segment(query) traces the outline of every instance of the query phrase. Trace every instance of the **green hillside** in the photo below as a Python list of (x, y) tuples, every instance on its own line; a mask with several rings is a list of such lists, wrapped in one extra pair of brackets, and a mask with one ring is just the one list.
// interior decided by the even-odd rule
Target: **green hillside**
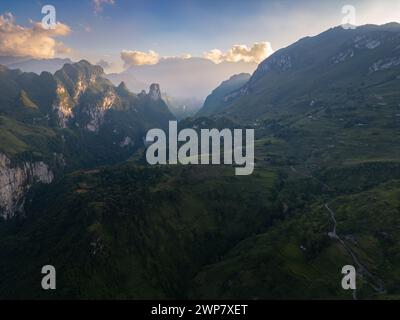
[(220, 114), (251, 123), (265, 119), (281, 121), (285, 119), (295, 120), (300, 115), (305, 116), (310, 112), (340, 104), (341, 107), (350, 106), (360, 98), (372, 94), (379, 95), (384, 92), (390, 92), (394, 93), (393, 88), (397, 88), (400, 80), (398, 76), (400, 68), (399, 52), (400, 34), (400, 25), (394, 23), (380, 26), (369, 25), (346, 30), (341, 27), (333, 28), (314, 37), (306, 37), (286, 48), (279, 50), (261, 63), (246, 85), (234, 94), (229, 94), (235, 98), (228, 100), (217, 108), (215, 114)]
[(221, 262), (207, 266), (194, 278), (192, 296), (197, 298), (286, 299), (352, 299), (351, 293), (342, 290), (340, 286), (341, 276), (340, 271), (345, 264), (356, 265), (346, 247), (350, 248), (366, 271), (363, 272), (363, 278), (358, 278), (357, 298), (362, 299), (398, 299), (399, 287), (399, 242), (397, 229), (400, 222), (400, 209), (399, 204), (400, 182), (396, 180), (371, 190), (335, 198), (328, 204), (336, 212), (337, 233), (345, 242), (346, 248), (337, 239), (329, 239), (327, 235), (333, 228), (333, 222), (323, 202), (313, 202), (289, 220), (281, 223), (267, 232), (245, 240), (225, 255)]
[[(231, 168), (193, 168), (147, 169), (128, 164), (120, 167), (73, 173), (54, 185), (41, 188), (28, 210), (28, 219), (14, 224), (2, 225), (0, 250), (0, 270), (4, 276), (0, 281), (0, 297), (5, 298), (188, 298), (189, 281), (204, 265), (219, 261), (225, 252), (243, 239), (272, 225), (279, 216), (280, 207), (273, 199), (278, 180), (275, 171), (266, 170), (249, 180), (235, 177)], [(34, 284), (39, 278), (38, 268), (49, 261), (57, 267), (59, 290), (54, 294), (39, 290)]]
[[(400, 225), (400, 91), (400, 28), (397, 23), (381, 26), (365, 26), (352, 30), (333, 28), (315, 37), (305, 38), (277, 52), (264, 61), (248, 81), (233, 89), (222, 86), (211, 95), (212, 113), (182, 120), (178, 128), (255, 129), (255, 170), (251, 176), (235, 176), (233, 166), (147, 166), (143, 151), (143, 135), (151, 127), (165, 128), (171, 117), (157, 85), (153, 85), (150, 92), (137, 95), (128, 91), (124, 83), (116, 87), (103, 77), (101, 69), (83, 61), (74, 65), (67, 65), (54, 76), (43, 72), (40, 76), (0, 68), (0, 151), (14, 159), (52, 159), (55, 153), (63, 155), (67, 166), (52, 184), (32, 186), (25, 198), (25, 214), (0, 223), (0, 298), (145, 299), (155, 298), (182, 299), (398, 299), (400, 295), (400, 253), (398, 232)], [(41, 266), (52, 263), (57, 269), (57, 290), (53, 292), (40, 291)], [(357, 292), (346, 291), (341, 288), (341, 267), (350, 264), (357, 268)], [(60, 113), (54, 113), (53, 101), (61, 103)]]

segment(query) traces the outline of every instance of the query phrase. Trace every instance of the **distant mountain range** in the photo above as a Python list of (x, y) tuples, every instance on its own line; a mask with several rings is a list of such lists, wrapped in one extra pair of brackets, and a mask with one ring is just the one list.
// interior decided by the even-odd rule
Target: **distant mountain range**
[(224, 62), (217, 64), (208, 59), (200, 58), (190, 58), (186, 59), (178, 58), (168, 58), (160, 60), (158, 64), (152, 65), (134, 66), (123, 72), (118, 74), (108, 74), (107, 76), (115, 85), (123, 81), (127, 84), (128, 88), (134, 92), (138, 92), (147, 87), (149, 83), (158, 82), (165, 93), (170, 97), (171, 103), (171, 110), (178, 110), (177, 117), (192, 116), (201, 108), (205, 99), (215, 87), (228, 78), (236, 74), (245, 72), (251, 73), (256, 69), (257, 65), (253, 63), (238, 62), (234, 63), (230, 62)]
[(223, 81), (235, 74), (246, 72), (251, 73), (256, 69), (257, 65), (253, 63), (249, 63), (239, 62), (235, 63), (229, 62), (224, 62), (217, 64), (208, 59), (200, 58), (190, 58), (186, 59), (178, 58), (167, 58), (154, 65), (134, 66), (119, 74), (110, 74), (106, 76), (115, 84), (125, 80), (128, 87), (133, 91), (141, 91), (146, 84), (155, 82), (159, 83), (165, 92), (174, 97), (179, 97), (203, 99), (217, 86)]
[(55, 58), (51, 59), (35, 59), (28, 57), (20, 57), (4, 56), (0, 56), (0, 65), (6, 66), (10, 69), (18, 69), (24, 72), (33, 72), (39, 74), (44, 71), (51, 72), (49, 73), (54, 73), (58, 70), (62, 68), (66, 63), (73, 63), (70, 59), (66, 58), (66, 59)]
[(193, 97), (184, 97), (178, 98), (170, 96), (167, 92), (162, 93), (162, 98), (168, 106), (169, 109), (174, 115), (178, 120), (182, 120), (188, 117), (194, 116), (203, 105), (203, 100), (198, 99)]

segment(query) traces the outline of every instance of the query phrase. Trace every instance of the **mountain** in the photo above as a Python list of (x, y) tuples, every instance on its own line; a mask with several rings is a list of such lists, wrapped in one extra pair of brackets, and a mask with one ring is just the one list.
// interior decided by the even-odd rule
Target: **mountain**
[(395, 229), (399, 226), (399, 210), (400, 146), (398, 142), (400, 123), (399, 101), (400, 73), (400, 24), (392, 23), (383, 26), (368, 25), (352, 30), (334, 28), (314, 37), (307, 37), (277, 52), (263, 62), (245, 85), (224, 97), (212, 117), (219, 120), (227, 118), (254, 128), (257, 138), (255, 151), (257, 167), (278, 168), (283, 175), (284, 186), (279, 192), (285, 218), (264, 232), (245, 239), (224, 255), (222, 261), (204, 266), (191, 283), (191, 298), (241, 299), (245, 298), (264, 299), (286, 298), (307, 299), (334, 297), (342, 299), (351, 298), (340, 286), (341, 276), (338, 271), (346, 264), (355, 265), (357, 272), (357, 289), (353, 293), (353, 299), (398, 299), (399, 248)]
[[(198, 98), (192, 97), (173, 97), (166, 91), (162, 92), (162, 97), (168, 106), (169, 109), (174, 115), (177, 119), (183, 119), (187, 117), (193, 116), (201, 107), (203, 103), (203, 100)], [(135, 92), (140, 92), (145, 89), (149, 87), (149, 84), (137, 80), (135, 75), (128, 72), (118, 74), (108, 74), (106, 77), (116, 84), (123, 82), (128, 84), (130, 91)], [(157, 76), (154, 76), (153, 79), (157, 79)]]
[(169, 109), (174, 115), (178, 120), (182, 120), (188, 117), (191, 117), (195, 115), (201, 107), (204, 101), (193, 97), (185, 98), (177, 98), (169, 96), (168, 93), (162, 93), (162, 97), (168, 106)]
[(62, 127), (69, 126), (81, 127), (93, 132), (98, 132), (107, 119), (105, 115), (114, 116), (114, 121), (118, 121), (116, 117), (123, 112), (125, 118), (129, 115), (131, 122), (130, 126), (141, 127), (150, 127), (174, 118), (161, 98), (159, 86), (155, 84), (151, 85), (150, 90), (148, 94), (144, 93), (137, 95), (131, 93), (123, 81), (117, 88), (106, 79), (102, 68), (98, 66), (93, 66), (84, 60), (76, 64), (67, 64), (60, 70), (55, 73), (54, 77), (57, 83), (57, 98), (54, 107), (58, 123)]
[(300, 113), (310, 112), (318, 106), (331, 104), (331, 101), (348, 103), (349, 87), (354, 92), (364, 93), (383, 86), (395, 88), (398, 84), (398, 71), (400, 67), (400, 24), (392, 23), (380, 26), (370, 25), (346, 30), (341, 27), (333, 28), (317, 36), (302, 39), (290, 46), (276, 52), (261, 63), (249, 81), (244, 87), (229, 95), (221, 105), (222, 112), (243, 121), (252, 121), (256, 119), (275, 118), (285, 115), (293, 116)]
[(35, 59), (28, 57), (16, 57), (0, 56), (0, 64), (6, 66), (10, 69), (18, 69), (24, 72), (31, 72), (39, 74), (44, 71), (48, 72), (53, 73), (62, 68), (67, 63), (71, 64), (73, 62), (69, 59), (62, 59), (58, 58), (48, 59)]
[(127, 70), (119, 74), (111, 74), (106, 76), (115, 84), (125, 81), (128, 87), (134, 91), (138, 91), (139, 87), (138, 82), (143, 84), (156, 82), (160, 84), (163, 89), (168, 95), (178, 99), (185, 98), (195, 98), (203, 101), (209, 93), (218, 85), (223, 81), (235, 74), (246, 72), (252, 72), (257, 68), (255, 64), (251, 63), (237, 62), (239, 63), (224, 62), (216, 64), (210, 60), (201, 58), (190, 58), (186, 59), (178, 58), (164, 58), (154, 65), (132, 66)]
[(167, 128), (169, 120), (175, 119), (161, 98), (160, 87), (156, 84), (151, 85), (149, 93), (143, 92), (138, 95), (131, 93), (123, 83), (116, 87), (104, 77), (103, 69), (84, 60), (74, 64), (66, 64), (53, 75), (47, 72), (38, 75), (34, 73), (24, 73), (19, 70), (12, 70), (0, 65), (0, 136), (2, 140), (0, 147), (0, 216), (10, 217), (22, 209), (26, 193), (36, 181), (49, 183), (60, 173), (78, 168), (89, 167), (121, 161), (133, 155), (134, 151), (143, 146), (143, 137), (150, 128)]
[(29, 59), (29, 60), (11, 64), (7, 65), (8, 68), (13, 69), (19, 69), (24, 72), (31, 72), (39, 74), (45, 71), (52, 73), (54, 73), (58, 70), (62, 68), (65, 64), (69, 64), (74, 63), (69, 59), (63, 59), (56, 58), (52, 59), (39, 59), (41, 60), (33, 59)]
[(149, 86), (152, 81), (144, 82), (145, 81), (140, 81), (137, 79), (135, 74), (125, 71), (126, 72), (106, 74), (106, 76), (113, 84), (117, 85), (122, 82), (123, 82), (128, 86), (130, 91), (135, 92), (140, 92), (145, 89), (149, 87)]
[(26, 57), (8, 56), (4, 56), (0, 55), (0, 65), (8, 66), (8, 65), (17, 63), (29, 60), (31, 58), (27, 56)]
[[(149, 93), (132, 94), (124, 83), (114, 86), (104, 78), (102, 70), (85, 62), (68, 66), (55, 75), (44, 73), (39, 76), (1, 68), (0, 77), (0, 140), (0, 181), (0, 204), (12, 211), (6, 211), (7, 221), (0, 220), (0, 274), (0, 299), (152, 299), (398, 299), (400, 294), (400, 237), (400, 140), (399, 69), (397, 63), (400, 45), (398, 24), (381, 26), (366, 26), (353, 30), (331, 29), (315, 37), (303, 39), (263, 62), (248, 82), (226, 95), (214, 109), (216, 113), (179, 122), (180, 128), (251, 128), (255, 130), (255, 170), (251, 176), (235, 176), (231, 165), (195, 166), (148, 166), (141, 148), (126, 150), (124, 137), (131, 137), (130, 128), (150, 123), (165, 124), (168, 112), (158, 85), (152, 85)], [(40, 267), (52, 263), (57, 269), (57, 291), (40, 290)], [(351, 264), (356, 268), (357, 290), (342, 290), (342, 267)], [(99, 109), (111, 94), (116, 96), (113, 105), (103, 114)], [(34, 119), (35, 114), (48, 115), (48, 119)], [(114, 136), (114, 130), (125, 130), (121, 136)], [(60, 121), (59, 108), (67, 111)], [(143, 137), (140, 129), (134, 137)]]
[(123, 82), (117, 87), (107, 80), (101, 67), (92, 65), (84, 60), (74, 64), (66, 64), (52, 76), (48, 71), (37, 75), (33, 73), (24, 73), (18, 70), (10, 70), (4, 67), (0, 68), (0, 85), (1, 95), (0, 99), (1, 113), (17, 120), (32, 123), (42, 122), (42, 124), (64, 128), (81, 128), (86, 131), (99, 132), (111, 114), (124, 113), (133, 117), (132, 121), (141, 122), (141, 126), (152, 125), (156, 118), (162, 121), (166, 121), (173, 118), (158, 92), (160, 86), (152, 85), (149, 94), (132, 94)]
[(231, 77), (227, 80), (221, 83), (221, 85), (216, 88), (206, 99), (202, 108), (197, 114), (197, 116), (206, 116), (214, 114), (223, 111), (221, 110), (216, 110), (215, 108), (221, 105), (223, 106), (226, 102), (225, 98), (230, 96), (228, 94), (239, 89), (247, 83), (251, 77), (251, 75), (247, 73), (241, 73)]

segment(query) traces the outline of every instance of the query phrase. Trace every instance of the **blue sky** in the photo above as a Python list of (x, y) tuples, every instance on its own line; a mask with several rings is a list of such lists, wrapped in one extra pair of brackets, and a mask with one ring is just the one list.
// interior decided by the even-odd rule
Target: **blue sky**
[(28, 28), (30, 24), (29, 20), (38, 21), (42, 19), (41, 9), (44, 4), (53, 4), (57, 10), (57, 20), (71, 27), (71, 32), (60, 40), (68, 47), (73, 49), (73, 58), (86, 58), (90, 60), (104, 59), (113, 62), (118, 63), (121, 50), (135, 50), (144, 51), (153, 50), (163, 56), (177, 56), (188, 53), (194, 56), (200, 56), (206, 51), (217, 48), (223, 51), (229, 50), (234, 44), (242, 44), (250, 46), (254, 43), (268, 41), (275, 50), (290, 44), (304, 36), (316, 34), (332, 26), (339, 25), (343, 16), (341, 12), (342, 5), (353, 4), (357, 10), (358, 24), (371, 23), (382, 23), (400, 19), (400, 0), (354, 0), (342, 1), (338, 0), (314, 1), (308, 0), (286, 1), (250, 0), (245, 1), (227, 0), (109, 0), (115, 4), (102, 3), (102, 12), (95, 12), (94, 0), (52, 0), (46, 1), (0, 0), (0, 13), (11, 12), (15, 18), (15, 23)]

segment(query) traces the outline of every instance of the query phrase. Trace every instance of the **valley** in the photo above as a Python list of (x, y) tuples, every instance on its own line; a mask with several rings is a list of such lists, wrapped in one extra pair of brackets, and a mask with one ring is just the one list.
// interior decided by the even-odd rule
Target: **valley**
[[(195, 165), (147, 163), (145, 137), (150, 129), (166, 130), (174, 117), (163, 100), (160, 85), (152, 84), (148, 92), (132, 93), (124, 82), (114, 86), (106, 77), (102, 69), (85, 61), (66, 65), (54, 73), (25, 73), (0, 67), (0, 214), (0, 299), (7, 299), (398, 299), (400, 295), (400, 158), (399, 127), (400, 65), (396, 63), (400, 53), (400, 24), (388, 24), (380, 26), (367, 25), (353, 30), (332, 28), (314, 37), (307, 37), (273, 54), (260, 64), (253, 75), (243, 74), (229, 78), (209, 94), (203, 110), (178, 122), (175, 135), (187, 128), (196, 135), (203, 129), (254, 130), (254, 171), (250, 175), (236, 176), (233, 164)], [(57, 291), (40, 291), (41, 267), (48, 263), (57, 267)], [(357, 291), (343, 290), (341, 269), (345, 265), (355, 265), (357, 272)]]

